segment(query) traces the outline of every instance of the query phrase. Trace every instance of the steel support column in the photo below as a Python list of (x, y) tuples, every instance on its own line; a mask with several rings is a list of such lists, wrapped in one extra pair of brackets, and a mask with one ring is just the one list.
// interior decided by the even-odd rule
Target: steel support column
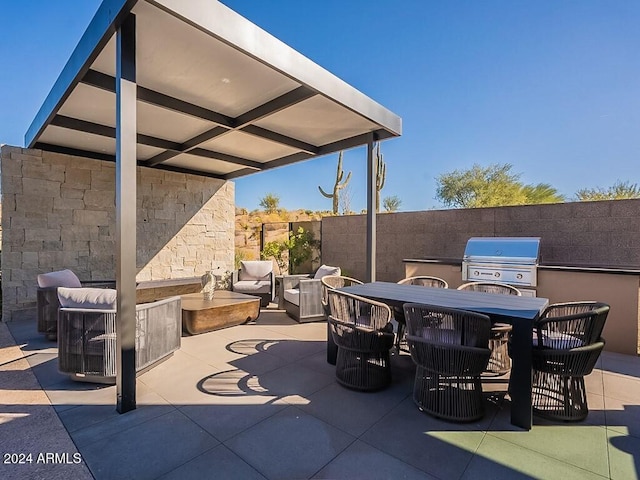
[(367, 228), (366, 273), (366, 282), (374, 282), (376, 278), (376, 172), (377, 170), (374, 155), (374, 135), (371, 133), (367, 145)]
[(117, 335), (117, 372), (116, 376), (117, 396), (117, 412), (124, 413), (136, 408), (135, 330), (136, 322), (136, 162), (136, 140), (137, 136), (136, 113), (136, 30), (135, 15), (129, 14), (117, 32), (116, 77), (116, 269), (117, 309), (116, 329)]

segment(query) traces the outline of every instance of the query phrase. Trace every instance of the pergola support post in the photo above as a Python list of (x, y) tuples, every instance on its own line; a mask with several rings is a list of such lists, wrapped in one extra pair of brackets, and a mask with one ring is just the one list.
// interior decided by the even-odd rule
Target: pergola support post
[(374, 155), (374, 135), (372, 132), (367, 143), (367, 227), (366, 250), (366, 282), (374, 282), (376, 279), (376, 185), (376, 161)]
[(116, 285), (117, 292), (116, 343), (116, 366), (117, 412), (125, 413), (136, 408), (135, 330), (136, 326), (136, 204), (137, 163), (136, 144), (137, 131), (136, 118), (136, 28), (135, 15), (129, 14), (117, 31), (116, 76)]

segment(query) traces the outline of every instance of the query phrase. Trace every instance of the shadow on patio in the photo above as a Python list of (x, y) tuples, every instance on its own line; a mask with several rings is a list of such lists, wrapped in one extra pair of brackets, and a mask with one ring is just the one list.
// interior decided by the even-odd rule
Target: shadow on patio
[[(76, 383), (58, 373), (54, 343), (39, 339), (34, 322), (11, 322), (9, 326), (17, 342), (28, 355), (26, 360), (38, 380), (26, 387), (37, 391), (41, 385), (94, 478), (200, 478), (213, 475), (219, 478), (634, 478), (640, 473), (640, 408), (637, 400), (640, 389), (639, 359), (606, 353), (598, 369), (587, 380), (591, 411), (586, 423), (560, 424), (534, 418), (534, 428), (527, 433), (510, 425), (509, 399), (504, 399), (505, 381), (486, 382), (488, 413), (482, 421), (469, 424), (456, 424), (439, 421), (419, 411), (411, 399), (413, 368), (409, 355), (393, 356), (393, 383), (388, 389), (373, 393), (352, 392), (335, 383), (334, 368), (325, 361), (325, 323), (297, 324), (278, 311), (265, 311), (256, 322), (182, 339), (182, 347), (171, 359), (138, 377), (138, 409), (121, 416), (115, 412), (115, 387)], [(34, 437), (31, 444), (35, 452), (40, 438), (32, 420), (47, 410), (46, 399), (35, 404), (16, 402), (2, 406), (8, 417), (2, 427), (7, 432), (27, 432)], [(3, 380), (2, 389), (18, 388)]]

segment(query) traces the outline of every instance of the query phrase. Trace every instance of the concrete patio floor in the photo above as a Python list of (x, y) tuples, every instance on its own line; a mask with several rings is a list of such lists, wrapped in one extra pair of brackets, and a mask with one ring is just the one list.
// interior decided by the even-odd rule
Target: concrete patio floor
[[(392, 358), (393, 385), (380, 393), (361, 393), (348, 390), (335, 383), (334, 368), (325, 361), (326, 324), (322, 323), (297, 324), (279, 310), (264, 310), (257, 322), (182, 339), (182, 347), (170, 359), (138, 378), (138, 409), (121, 416), (115, 412), (115, 387), (74, 382), (57, 372), (57, 347), (36, 332), (35, 320), (0, 323), (0, 398), (1, 478), (187, 479), (192, 478), (250, 479), (358, 479), (426, 479), (553, 478), (574, 479), (634, 479), (640, 476), (640, 358), (606, 352), (587, 381), (590, 411), (587, 421), (577, 424), (552, 423), (534, 417), (534, 427), (529, 433), (511, 426), (505, 378), (484, 383), (488, 413), (480, 423), (458, 424), (439, 421), (419, 411), (411, 399), (414, 369), (410, 357), (403, 353)], [(30, 454), (32, 463), (17, 464), (15, 454)]]

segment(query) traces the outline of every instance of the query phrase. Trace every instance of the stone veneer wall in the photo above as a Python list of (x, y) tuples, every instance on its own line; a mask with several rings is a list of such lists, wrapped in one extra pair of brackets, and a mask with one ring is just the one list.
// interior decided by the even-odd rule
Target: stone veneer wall
[[(541, 236), (541, 263), (601, 266), (630, 266), (640, 269), (640, 199), (607, 201), (566, 203), (558, 204), (470, 209), (463, 209), (377, 214), (377, 279), (383, 281), (396, 281), (404, 277), (404, 258), (440, 257), (461, 259), (468, 239), (473, 236)], [(356, 278), (364, 278), (366, 270), (366, 215), (324, 217), (322, 221), (322, 259), (325, 264), (340, 265), (347, 274)]]
[[(36, 274), (66, 268), (73, 270), (81, 280), (115, 279), (115, 164), (106, 162), (37, 150), (3, 146), (1, 153), (1, 180), (3, 235), (2, 242), (2, 277), (3, 321), (22, 314), (33, 315), (36, 299)], [(214, 268), (234, 269), (234, 186), (232, 182), (147, 168), (138, 168), (137, 214), (138, 218), (137, 255), (138, 281), (198, 276)]]

